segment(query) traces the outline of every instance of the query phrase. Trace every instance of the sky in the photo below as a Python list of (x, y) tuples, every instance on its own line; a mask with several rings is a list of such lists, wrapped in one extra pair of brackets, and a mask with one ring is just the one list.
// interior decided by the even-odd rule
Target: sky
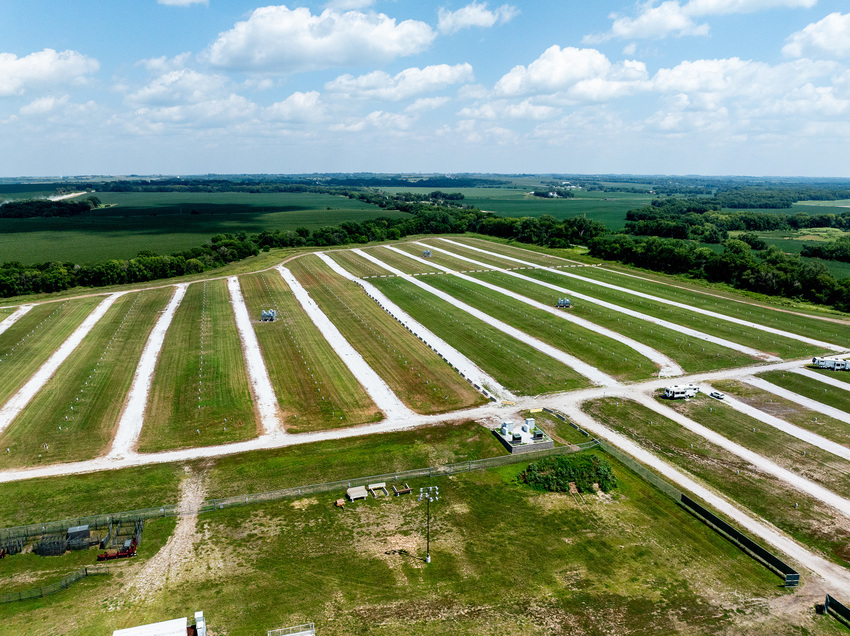
[(241, 0), (4, 0), (0, 5), (0, 176), (358, 172), (420, 173), (597, 173), (807, 176), (850, 177), (850, 4), (845, 0), (649, 0), (645, 2), (549, 0), (507, 2), (400, 0), (336, 0), (269, 5)]

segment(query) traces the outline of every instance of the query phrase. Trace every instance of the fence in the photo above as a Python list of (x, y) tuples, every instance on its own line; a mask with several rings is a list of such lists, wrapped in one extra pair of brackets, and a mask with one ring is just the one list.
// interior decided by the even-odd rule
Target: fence
[(34, 588), (20, 592), (7, 594), (0, 596), (0, 604), (47, 596), (66, 589), (83, 578), (94, 575), (107, 574), (110, 570), (107, 568), (93, 568), (85, 567), (77, 571), (66, 576), (58, 582), (37, 588)]
[(545, 407), (542, 410), (552, 415), (568, 424), (574, 428), (586, 437), (590, 438), (592, 437), (590, 433), (586, 431), (576, 424), (568, 420), (568, 418), (563, 414), (555, 410)]
[(315, 630), (314, 623), (308, 623), (291, 627), (275, 629), (267, 631), (267, 636), (315, 636)]
[(841, 622), (850, 627), (850, 610), (844, 605), (828, 594), (827, 593), (824, 605), (824, 612), (827, 614), (831, 614), (837, 618)]

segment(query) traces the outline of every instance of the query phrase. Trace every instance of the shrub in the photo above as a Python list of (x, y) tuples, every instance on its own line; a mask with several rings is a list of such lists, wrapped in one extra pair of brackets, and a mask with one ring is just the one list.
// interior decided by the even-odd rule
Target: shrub
[(537, 489), (555, 492), (569, 492), (569, 482), (575, 482), (580, 492), (593, 492), (593, 483), (597, 483), (600, 489), (606, 493), (617, 486), (617, 481), (609, 461), (594, 454), (576, 454), (565, 456), (551, 456), (530, 464), (520, 475), (521, 481)]

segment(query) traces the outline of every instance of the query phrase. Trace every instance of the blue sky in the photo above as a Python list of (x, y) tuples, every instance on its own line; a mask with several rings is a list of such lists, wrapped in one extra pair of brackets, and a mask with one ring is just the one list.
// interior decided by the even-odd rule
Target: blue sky
[(530, 172), (850, 176), (850, 14), (846, 0), (652, 0), (641, 2), (550, 0), (500, 3), (472, 1), (346, 0), (269, 5), (239, 0), (75, 0), (5, 0), (0, 7), (0, 176), (46, 175), (343, 172)]

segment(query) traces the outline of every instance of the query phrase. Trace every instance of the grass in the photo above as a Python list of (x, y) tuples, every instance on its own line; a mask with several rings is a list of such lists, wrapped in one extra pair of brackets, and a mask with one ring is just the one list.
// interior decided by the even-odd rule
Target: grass
[(742, 401), (765, 412), (843, 445), (850, 446), (850, 425), (806, 408), (794, 402), (754, 387), (745, 383), (728, 380), (713, 380), (711, 385), (724, 392), (733, 395)]
[[(382, 414), (348, 368), (305, 313), (287, 285), (276, 270), (240, 278), (240, 284), (282, 413), (286, 430), (293, 433), (355, 425), (382, 419)], [(273, 322), (262, 322), (258, 319), (263, 309), (276, 309), (279, 318)]]
[(760, 378), (793, 392), (819, 402), (850, 413), (850, 391), (817, 382), (799, 374), (774, 371), (758, 375)]
[(535, 412), (528, 411), (523, 414), (524, 418), (534, 418), (536, 426), (543, 429), (555, 440), (563, 444), (580, 444), (590, 441), (590, 438), (581, 434), (578, 430), (568, 423), (561, 420), (543, 410)]
[(7, 468), (88, 459), (103, 453), (109, 445), (143, 348), (156, 320), (168, 301), (172, 290), (161, 290), (125, 295), (118, 299), (51, 379), (0, 437), (0, 447), (12, 449), (10, 453), (0, 454), (0, 468)]
[(426, 261), (431, 262), (435, 265), (439, 265), (455, 271), (464, 271), (473, 267), (468, 263), (439, 252), (433, 251), (431, 257), (423, 257), (424, 247), (410, 243), (401, 243), (395, 246), (399, 250), (417, 257)]
[(828, 558), (845, 566), (850, 565), (850, 530), (831, 508), (811, 497), (758, 470), (746, 461), (714, 445), (654, 411), (628, 400), (608, 398), (585, 403), (584, 409), (597, 421), (630, 438), (642, 446), (773, 524), (810, 548), (820, 551)]
[(474, 260), (493, 263), (496, 267), (515, 268), (522, 265), (513, 261), (499, 257), (504, 256), (522, 260), (538, 265), (552, 267), (576, 265), (576, 262), (551, 253), (562, 250), (550, 250), (543, 252), (531, 249), (536, 246), (522, 244), (522, 246), (510, 243), (502, 243), (466, 237), (450, 238), (450, 240), (461, 244), (486, 250), (493, 253), (493, 256), (441, 241), (434, 240), (433, 244), (446, 250), (457, 253)]
[[(424, 565), (423, 509), (412, 496), (350, 503), (344, 511), (333, 508), (333, 492), (302, 500), (223, 510), (199, 517), (198, 542), (190, 561), (217, 554), (222, 565), (191, 569), (182, 582), (176, 578), (153, 603), (161, 617), (184, 616), (202, 606), (209, 625), (234, 636), (260, 633), (270, 628), (312, 621), (323, 636), (358, 633), (385, 634), (550, 634), (566, 628), (576, 633), (735, 633), (768, 634), (790, 629), (812, 633), (831, 633), (832, 624), (806, 611), (805, 616), (785, 612), (777, 577), (613, 460), (620, 485), (611, 498), (588, 496), (579, 504), (567, 494), (538, 493), (514, 481), (523, 464), (410, 485), (439, 485), (442, 497), (431, 509), (431, 565)], [(9, 630), (31, 625), (35, 634), (52, 629), (59, 614), (83, 633), (101, 633), (139, 623), (150, 614), (150, 606), (126, 602), (110, 612), (109, 603), (93, 604), (91, 600), (123, 596), (113, 581), (99, 580), (94, 587), (78, 587), (54, 597), (0, 608), (0, 619)]]
[(214, 445), (257, 437), (257, 424), (240, 342), (225, 280), (217, 280), (189, 286), (168, 330), (158, 359), (139, 443), (140, 452), (153, 452), (168, 449)]
[(532, 336), (576, 357), (622, 381), (632, 381), (649, 378), (657, 374), (658, 367), (650, 360), (617, 340), (607, 337), (504, 295), (450, 275), (429, 277), (428, 283), (445, 292)]
[(349, 250), (328, 251), (329, 256), (340, 265), (355, 276), (363, 278), (364, 277), (387, 275), (388, 271), (374, 264), (363, 257)]
[(0, 219), (0, 251), (6, 260), (18, 260), (27, 264), (57, 260), (82, 264), (89, 264), (115, 258), (125, 259), (134, 257), (141, 249), (166, 254), (197, 247), (217, 233), (284, 231), (304, 227), (312, 230), (350, 220), (359, 222), (380, 217), (405, 218), (409, 216), (401, 212), (380, 209), (373, 205), (339, 196), (307, 193), (251, 194), (247, 193), (94, 193), (108, 206), (82, 216), (66, 218)]
[(441, 413), (481, 404), (486, 400), (457, 374), (451, 371), (443, 360), (421, 341), (413, 336), (366, 295), (358, 285), (337, 275), (315, 255), (293, 260), (289, 268), (347, 340), (405, 404), (418, 413)]
[[(647, 321), (632, 318), (615, 311), (599, 307), (588, 301), (573, 299), (573, 306), (569, 311), (585, 319), (613, 330), (622, 332), (635, 340), (652, 347), (672, 358), (690, 373), (737, 366), (752, 363), (753, 359), (726, 347), (687, 336), (668, 328), (658, 326)], [(554, 305), (558, 296), (557, 292), (549, 290), (529, 281), (524, 281), (500, 272), (489, 272), (471, 275), (484, 281), (506, 288), (543, 303)]]
[(664, 401), (668, 406), (708, 428), (772, 461), (793, 473), (800, 475), (844, 497), (850, 496), (850, 462), (748, 416), (719, 401), (704, 395), (699, 395), (694, 399), (683, 401)]
[[(371, 281), (396, 304), (418, 321), (468, 358), (510, 391), (521, 394), (530, 395), (575, 389), (588, 386), (588, 380), (566, 365), (472, 316), (450, 303), (421, 290), (410, 282), (398, 277)], [(439, 277), (429, 277), (428, 282)]]
[(363, 251), (378, 259), (384, 263), (407, 274), (429, 274), (440, 273), (442, 270), (426, 262), (418, 262), (412, 259), (406, 257), (385, 247), (378, 246)]
[(0, 336), (0, 405), (6, 402), (54, 352), (98, 304), (104, 300), (104, 296), (98, 296), (36, 306), (16, 322)]

